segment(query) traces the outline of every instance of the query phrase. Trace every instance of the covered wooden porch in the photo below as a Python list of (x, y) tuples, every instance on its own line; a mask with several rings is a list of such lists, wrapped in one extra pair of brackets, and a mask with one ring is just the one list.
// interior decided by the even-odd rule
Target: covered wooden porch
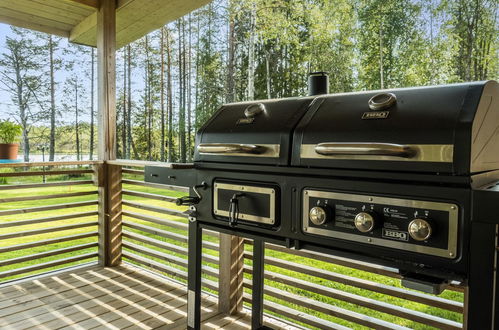
[[(187, 320), (186, 303), (187, 255), (187, 215), (172, 203), (190, 189), (183, 187), (145, 183), (143, 167), (149, 163), (116, 159), (115, 49), (208, 2), (179, 0), (110, 0), (18, 1), (0, 0), (0, 22), (64, 36), (75, 42), (98, 46), (99, 106), (99, 161), (80, 162), (0, 164), (0, 177), (14, 181), (0, 186), (0, 248), (0, 317), (0, 328), (5, 329), (111, 328), (116, 329), (184, 329)], [(266, 244), (265, 324), (274, 329), (298, 329), (303, 328), (336, 329), (356, 328), (399, 329), (418, 327), (457, 329), (462, 327), (465, 284), (452, 282), (443, 297), (402, 289), (399, 284), (400, 275), (397, 270), (324, 254)], [(203, 247), (204, 272), (203, 329), (250, 329), (252, 257), (252, 241), (212, 232), (206, 232)], [(20, 178), (36, 178), (42, 176), (54, 178), (45, 183), (23, 182)]]

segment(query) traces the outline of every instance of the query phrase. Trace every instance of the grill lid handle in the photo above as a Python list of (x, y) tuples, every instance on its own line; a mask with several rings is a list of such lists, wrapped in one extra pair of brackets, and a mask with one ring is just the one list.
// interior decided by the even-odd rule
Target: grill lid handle
[(342, 143), (328, 143), (320, 143), (315, 146), (315, 153), (326, 156), (347, 155), (361, 155), (384, 156), (391, 156), (405, 158), (412, 158), (416, 153), (415, 149), (405, 145), (386, 143), (352, 143), (348, 142)]
[(198, 153), (209, 154), (225, 154), (229, 153), (250, 154), (262, 154), (268, 149), (263, 146), (248, 144), (222, 143), (202, 143), (197, 146)]

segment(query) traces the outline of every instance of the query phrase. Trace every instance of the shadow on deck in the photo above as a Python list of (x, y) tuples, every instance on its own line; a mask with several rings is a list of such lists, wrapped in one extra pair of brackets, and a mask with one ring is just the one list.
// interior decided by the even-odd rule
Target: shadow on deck
[[(184, 285), (130, 265), (125, 265), (112, 268), (104, 268), (96, 266), (72, 269), (59, 273), (11, 283), (0, 287), (0, 329), (48, 329), (53, 330), (62, 328), (85, 329), (185, 329), (187, 316), (187, 290)], [(236, 316), (221, 315), (217, 310), (217, 298), (205, 293), (202, 301), (203, 329), (250, 329), (251, 319), (249, 313), (242, 313)], [(265, 324), (275, 329), (290, 329), (294, 327), (280, 321), (266, 317)]]

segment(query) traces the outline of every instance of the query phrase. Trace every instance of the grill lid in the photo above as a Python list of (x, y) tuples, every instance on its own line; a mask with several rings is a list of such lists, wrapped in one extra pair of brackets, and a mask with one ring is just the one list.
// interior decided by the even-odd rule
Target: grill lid
[(196, 140), (195, 161), (261, 164), (288, 165), (291, 153), (291, 138), (293, 130), (310, 105), (314, 100), (313, 96), (305, 98), (294, 98), (236, 103), (224, 105), (218, 111), (197, 133)]
[(345, 168), (449, 173), (461, 175), (483, 171), (499, 169), (499, 154), (496, 147), (499, 142), (499, 85), (493, 81), (442, 86), (401, 89), (385, 91), (338, 94), (321, 97), (316, 101), (321, 104), (308, 111), (294, 132), (292, 165), (331, 168)]

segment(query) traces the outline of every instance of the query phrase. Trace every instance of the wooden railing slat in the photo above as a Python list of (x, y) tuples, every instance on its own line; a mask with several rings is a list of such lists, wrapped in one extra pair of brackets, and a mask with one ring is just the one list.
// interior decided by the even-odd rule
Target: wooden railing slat
[(61, 237), (54, 238), (41, 241), (31, 242), (22, 244), (6, 246), (0, 248), (0, 254), (8, 252), (17, 251), (26, 249), (40, 246), (44, 246), (57, 243), (72, 241), (92, 237), (98, 237), (98, 232), (96, 231), (91, 232), (73, 235)]
[(144, 170), (131, 169), (123, 168), (122, 171), (123, 174), (140, 175), (144, 175)]
[(0, 223), (0, 228), (4, 228), (21, 226), (33, 224), (51, 222), (65, 220), (69, 219), (73, 219), (98, 215), (98, 211), (90, 211), (92, 212), (87, 212), (75, 213), (58, 216), (49, 217), (43, 218), (33, 219), (17, 221), (5, 222)]
[(123, 211), (123, 216), (125, 216), (133, 218), (138, 220), (142, 220), (173, 228), (187, 231), (188, 227), (187, 224), (182, 222), (169, 220), (149, 215), (146, 215), (134, 212), (128, 211)]
[[(266, 285), (264, 289), (264, 293), (273, 297), (284, 300), (291, 303), (323, 313), (337, 317), (345, 320), (376, 329), (404, 329), (408, 330), (408, 328), (385, 321), (371, 317), (352, 311), (325, 303), (321, 302), (302, 296), (301, 296)], [(244, 283), (244, 287), (251, 288), (251, 281), (245, 278)]]
[(189, 193), (189, 188), (187, 187), (176, 186), (163, 184), (159, 184), (146, 182), (142, 181), (126, 179), (123, 179), (122, 182), (124, 184), (153, 188), (160, 189), (169, 190), (182, 192)]
[(44, 206), (29, 208), (15, 209), (0, 211), (0, 217), (3, 216), (21, 214), (41, 212), (47, 211), (76, 208), (95, 205), (98, 205), (98, 201), (94, 200), (90, 201), (78, 202), (59, 204)]
[(127, 200), (122, 200), (122, 205), (140, 209), (153, 212), (172, 215), (177, 217), (188, 218), (187, 214), (186, 214), (181, 211), (170, 209), (164, 208), (162, 207), (150, 206)]
[[(178, 241), (187, 244), (188, 238), (184, 235), (180, 235), (156, 228), (142, 225), (127, 221), (124, 221), (123, 224), (126, 228), (127, 227), (152, 234)], [(203, 241), (203, 247), (213, 250), (218, 251), (218, 245), (211, 242)]]
[[(125, 216), (140, 220), (142, 220), (174, 228), (183, 230), (188, 231), (188, 225), (183, 222), (170, 220), (157, 217), (149, 215), (146, 215), (134, 212), (127, 211), (123, 211), (123, 216)], [(218, 238), (220, 233), (209, 230), (203, 230), (203, 234), (217, 238)]]
[(47, 257), (78, 251), (95, 247), (99, 246), (97, 242), (92, 242), (94, 243), (89, 243), (72, 246), (66, 248), (58, 249), (53, 250), (25, 256), (15, 258), (3, 260), (0, 261), (0, 267), (24, 262), (28, 261), (41, 259)]
[[(264, 309), (285, 317), (322, 329), (349, 330), (352, 328), (345, 327), (336, 323), (325, 320), (311, 315), (305, 312), (296, 310), (271, 301), (265, 300), (264, 303)], [(248, 293), (243, 293), (243, 301), (247, 303), (251, 303), (251, 295)]]
[(89, 253), (71, 257), (51, 261), (44, 263), (11, 270), (0, 272), (0, 278), (10, 277), (11, 276), (18, 275), (35, 271), (39, 270), (53, 267), (70, 263), (88, 259), (93, 258), (98, 256), (97, 252), (93, 253)]
[[(123, 257), (143, 265), (154, 269), (172, 276), (178, 277), (184, 280), (187, 280), (187, 272), (176, 268), (165, 265), (160, 263), (140, 256), (135, 254), (128, 251), (123, 251)], [(218, 287), (217, 283), (211, 280), (205, 279), (207, 278), (202, 278), (201, 282), (203, 287), (207, 288), (214, 291), (218, 291)]]
[(177, 199), (176, 197), (166, 196), (151, 193), (147, 193), (129, 190), (123, 190), (122, 193), (124, 195), (138, 197), (168, 202), (174, 203)]
[[(411, 291), (366, 280), (324, 270), (286, 260), (270, 257), (265, 257), (265, 264), (297, 272), (301, 274), (305, 274), (325, 279), (330, 281), (360, 288), (404, 299), (455, 312), (462, 313), (464, 308), (462, 303), (414, 291)], [(252, 257), (251, 252), (245, 252), (246, 257)]]
[(79, 197), (83, 196), (94, 195), (98, 193), (98, 191), (94, 190), (90, 191), (88, 191), (68, 193), (54, 194), (47, 195), (29, 196), (16, 197), (6, 198), (0, 198), (0, 203), (11, 203), (15, 202), (34, 201), (52, 199), (62, 198)]
[(93, 170), (89, 169), (90, 170), (78, 170), (74, 169), (76, 170), (70, 170), (40, 171), (36, 171), (16, 172), (12, 172), (0, 173), (0, 177), (22, 177), (37, 176), (41, 176), (46, 175), (44, 176), (61, 175), (74, 175), (89, 174), (93, 173)]
[(112, 165), (126, 166), (129, 167), (138, 167), (142, 168), (146, 166), (152, 166), (169, 168), (178, 169), (187, 169), (194, 168), (194, 163), (168, 163), (156, 161), (129, 160), (123, 159), (117, 159), (115, 160), (109, 160), (105, 162)]
[[(123, 242), (123, 247), (131, 250), (135, 252), (145, 254), (151, 257), (157, 258), (177, 265), (186, 268), (188, 267), (188, 263), (187, 259), (178, 257), (165, 253), (145, 247), (134, 244), (130, 242)], [(202, 269), (204, 273), (211, 276), (218, 277), (218, 270), (212, 267), (207, 266), (203, 265)], [(209, 259), (213, 261), (213, 257)], [(214, 263), (218, 263), (217, 259)], [(211, 257), (206, 255), (205, 255), (205, 257)]]
[(64, 186), (87, 185), (92, 185), (95, 183), (91, 180), (76, 180), (72, 181), (51, 182), (47, 183), (29, 184), (6, 185), (0, 185), (0, 190), (9, 190), (26, 189), (40, 188), (57, 187)]
[[(175, 245), (155, 239), (142, 235), (131, 232), (125, 230), (122, 234), (123, 238), (127, 238), (147, 244), (163, 249), (164, 249), (180, 254), (187, 256), (189, 256), (188, 249), (177, 245)], [(219, 262), (218, 258), (205, 254), (203, 254), (203, 260), (211, 263), (218, 264)]]
[(93, 165), (102, 164), (102, 161), (51, 161), (49, 162), (31, 162), (9, 163), (1, 163), (0, 168), (15, 168), (36, 167), (54, 167), (77, 166), (88, 166)]
[[(403, 318), (424, 324), (444, 329), (462, 329), (462, 324), (442, 318), (434, 316), (417, 311), (398, 306), (374, 299), (369, 298), (332, 288), (327, 287), (316, 283), (311, 283), (300, 279), (269, 271), (265, 271), (265, 278), (269, 279), (272, 281), (295, 287), (304, 290), (346, 302)], [(245, 266), (245, 270), (251, 270), (251, 267)]]
[(98, 222), (94, 221), (95, 222), (89, 222), (73, 224), (61, 226), (45, 228), (19, 232), (4, 234), (0, 235), (0, 240), (10, 239), (13, 238), (30, 236), (42, 234), (46, 233), (63, 231), (67, 230), (76, 229), (94, 226), (98, 226)]

